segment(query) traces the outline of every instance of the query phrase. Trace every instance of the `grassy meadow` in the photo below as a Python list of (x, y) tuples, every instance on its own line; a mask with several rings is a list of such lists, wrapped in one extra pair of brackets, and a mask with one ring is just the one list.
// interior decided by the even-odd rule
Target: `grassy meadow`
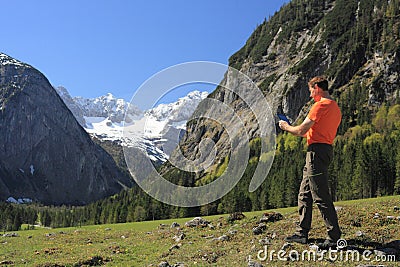
[[(248, 266), (249, 258), (265, 266), (310, 266), (310, 261), (283, 261), (278, 259), (276, 253), (273, 258), (263, 259), (266, 246), (259, 241), (268, 238), (267, 252), (283, 249), (288, 252), (292, 250), (300, 251), (309, 249), (309, 245), (292, 244), (288, 246), (283, 239), (294, 231), (297, 218), (296, 207), (268, 211), (246, 212), (244, 219), (228, 223), (228, 215), (203, 216), (215, 227), (192, 228), (184, 227), (185, 222), (193, 218), (187, 218), (106, 225), (98, 225), (70, 228), (47, 229), (38, 227), (34, 230), (25, 230), (7, 233), (0, 237), (0, 266), (158, 266), (162, 261), (166, 261), (172, 266), (181, 262), (181, 266)], [(357, 200), (335, 203), (343, 233), (343, 238), (351, 245), (361, 249), (373, 250), (390, 241), (400, 240), (400, 212), (396, 207), (400, 207), (400, 196), (392, 196), (371, 199)], [(400, 262), (379, 262), (374, 258), (367, 261), (340, 261), (328, 259), (313, 261), (311, 266), (356, 266), (360, 264), (371, 264), (387, 266), (400, 266)], [(313, 215), (313, 228), (310, 233), (310, 240), (316, 242), (325, 238), (325, 227), (316, 206)], [(262, 234), (254, 235), (252, 229), (259, 224), (259, 220), (264, 212), (280, 212), (284, 218), (276, 222), (269, 222)], [(185, 237), (178, 241), (172, 239), (183, 232)], [(179, 223), (181, 228), (170, 228), (173, 222)], [(221, 241), (217, 238), (226, 235), (228, 240)]]

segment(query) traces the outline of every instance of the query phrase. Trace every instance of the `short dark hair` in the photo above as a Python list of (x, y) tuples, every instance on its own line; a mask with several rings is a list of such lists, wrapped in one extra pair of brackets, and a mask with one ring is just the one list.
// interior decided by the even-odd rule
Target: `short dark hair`
[(308, 85), (312, 87), (316, 86), (314, 85), (316, 84), (324, 91), (328, 91), (328, 83), (327, 79), (323, 76), (317, 76), (309, 80)]

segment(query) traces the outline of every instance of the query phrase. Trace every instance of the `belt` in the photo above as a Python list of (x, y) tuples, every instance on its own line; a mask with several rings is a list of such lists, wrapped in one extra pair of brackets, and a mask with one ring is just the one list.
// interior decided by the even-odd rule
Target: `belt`
[(331, 144), (323, 143), (313, 143), (309, 145), (307, 149), (307, 151), (312, 151), (316, 148), (322, 148), (324, 147), (328, 149), (332, 149), (333, 148)]

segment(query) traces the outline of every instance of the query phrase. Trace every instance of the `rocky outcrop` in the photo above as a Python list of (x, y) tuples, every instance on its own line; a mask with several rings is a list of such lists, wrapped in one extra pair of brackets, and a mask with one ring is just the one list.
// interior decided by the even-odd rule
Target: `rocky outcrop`
[(5, 200), (10, 197), (19, 198), (28, 198), (46, 204), (84, 204), (117, 193), (123, 188), (133, 186), (130, 177), (120, 171), (111, 157), (100, 146), (95, 144), (77, 121), (45, 77), (39, 71), (4, 54), (0, 54), (0, 199)]

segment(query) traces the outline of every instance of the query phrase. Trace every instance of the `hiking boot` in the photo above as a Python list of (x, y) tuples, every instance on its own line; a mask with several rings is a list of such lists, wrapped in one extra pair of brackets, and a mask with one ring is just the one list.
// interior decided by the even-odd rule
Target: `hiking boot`
[(308, 240), (308, 237), (303, 235), (294, 234), (294, 235), (286, 237), (285, 240), (285, 241), (290, 242), (294, 242), (302, 244), (307, 244)]
[(330, 239), (326, 239), (323, 243), (319, 243), (318, 245), (319, 249), (323, 250), (336, 249), (337, 247), (337, 242)]

